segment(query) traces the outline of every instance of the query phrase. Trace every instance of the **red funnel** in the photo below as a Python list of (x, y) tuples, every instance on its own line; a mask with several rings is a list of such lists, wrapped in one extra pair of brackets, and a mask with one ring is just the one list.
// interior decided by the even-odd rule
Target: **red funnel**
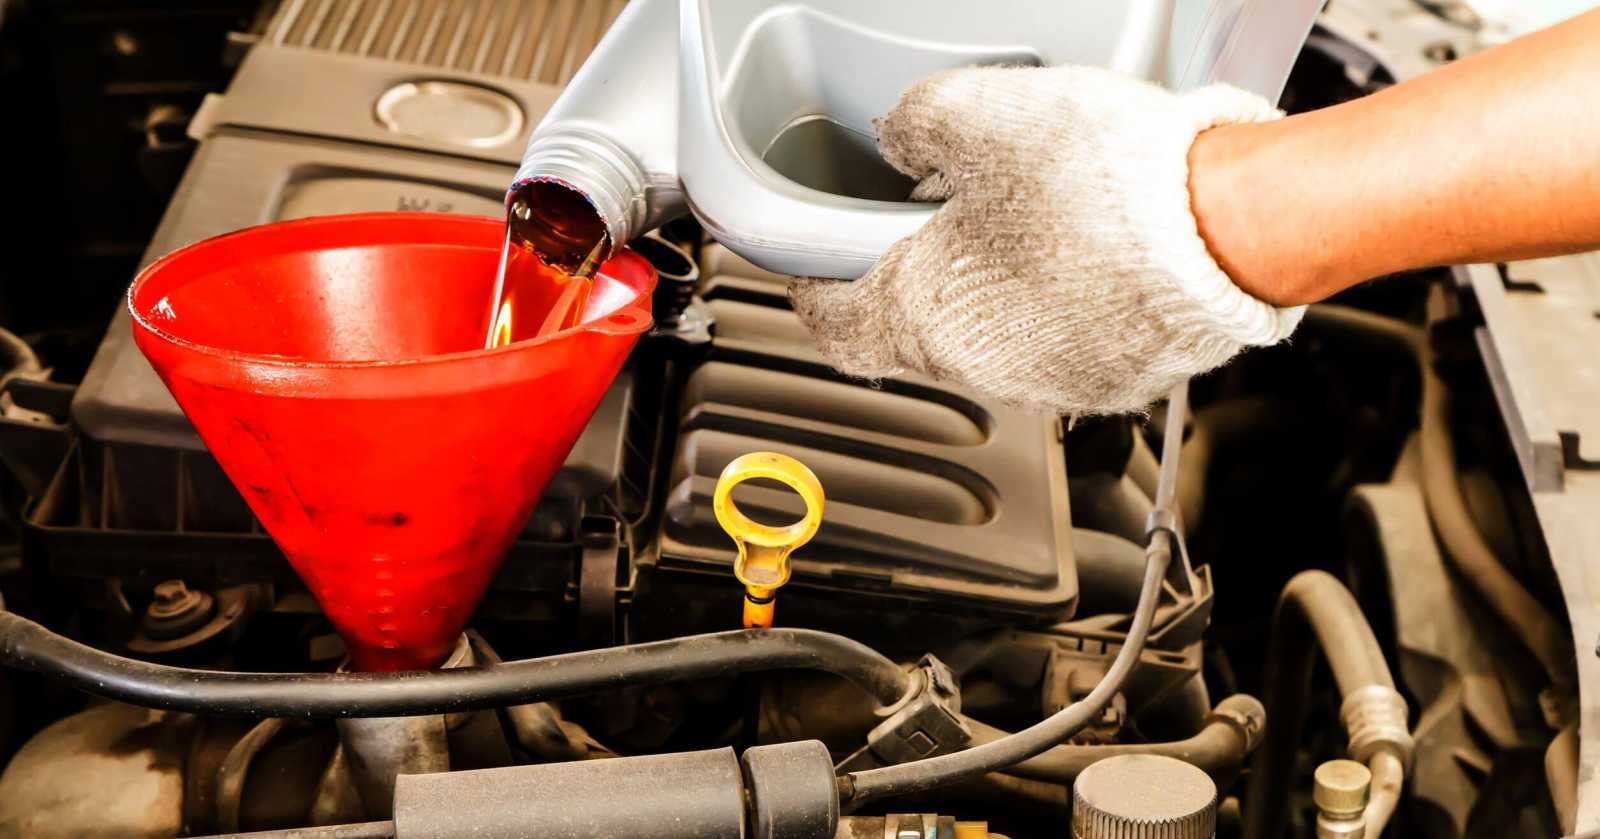
[[(499, 563), (641, 333), (649, 328), (654, 271), (644, 259), (627, 251), (603, 265), (578, 325), (543, 338), (482, 351), (503, 228), (496, 220), (448, 215), (385, 213), (314, 218), (253, 228), (190, 245), (159, 260), (139, 274), (128, 293), (137, 341), (208, 447), (341, 632), (358, 667), (371, 671), (433, 667), (448, 654)], [(542, 322), (544, 312), (517, 313)]]

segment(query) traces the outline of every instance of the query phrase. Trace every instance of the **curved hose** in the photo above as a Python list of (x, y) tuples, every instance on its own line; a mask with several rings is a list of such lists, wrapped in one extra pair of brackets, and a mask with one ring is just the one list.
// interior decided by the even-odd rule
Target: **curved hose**
[(1368, 803), (1363, 812), (1366, 834), (1374, 839), (1379, 839), (1397, 807), (1400, 799), (1406, 772), (1405, 765), (1393, 751), (1382, 750), (1372, 755), (1366, 763), (1371, 774)]
[(1429, 364), (1424, 363), (1423, 405), (1420, 438), (1423, 496), (1435, 528), (1456, 568), (1477, 589), (1538, 660), (1552, 685), (1565, 695), (1572, 694), (1574, 657), (1569, 634), (1556, 618), (1512, 574), (1491, 549), (1473, 521), (1458, 482), (1458, 471), (1447, 424), (1450, 396)]
[[(1259, 742), (1266, 720), (1266, 712), (1260, 701), (1246, 694), (1235, 694), (1219, 702), (1204, 726), (1191, 737), (1178, 741), (1138, 744), (1079, 745), (1058, 745), (1036, 756), (1006, 769), (1006, 774), (1070, 785), (1083, 770), (1093, 763), (1111, 756), (1123, 754), (1147, 754), (1173, 757), (1189, 763), (1216, 777), (1230, 773), (1239, 768)], [(966, 721), (973, 733), (975, 743), (986, 743), (1009, 735), (1003, 731), (968, 717)]]
[[(1299, 573), (1285, 586), (1273, 618), (1265, 671), (1267, 680), (1265, 699), (1269, 723), (1266, 739), (1251, 766), (1244, 834), (1249, 839), (1282, 836), (1287, 818), (1285, 781), (1291, 774), (1319, 647), (1326, 658), (1347, 708), (1374, 692), (1398, 700), (1394, 682), (1381, 649), (1356, 600), (1342, 583), (1326, 572), (1312, 570)], [(1387, 747), (1400, 739), (1399, 749), (1410, 750), (1403, 712), (1397, 721), (1390, 715), (1387, 729), (1350, 730), (1353, 756), (1367, 761), (1373, 773), (1373, 795), (1366, 812), (1367, 836), (1378, 839), (1397, 800), (1404, 762)]]
[(1573, 655), (1570, 638), (1560, 622), (1517, 580), (1493, 552), (1474, 523), (1458, 481), (1458, 471), (1449, 430), (1449, 392), (1432, 366), (1432, 353), (1422, 329), (1399, 321), (1348, 307), (1320, 304), (1308, 308), (1306, 323), (1337, 327), (1402, 347), (1414, 357), (1422, 379), (1422, 397), (1419, 417), (1423, 496), (1429, 515), (1454, 567), (1471, 583), (1540, 663), (1551, 683), (1564, 693), (1571, 694)]
[(837, 634), (801, 629), (738, 630), (476, 667), (389, 673), (243, 673), (170, 667), (111, 655), (56, 634), (38, 624), (11, 613), (0, 613), (0, 661), (17, 668), (54, 676), (82, 691), (140, 706), (205, 714), (283, 718), (389, 717), (450, 713), (543, 701), (634, 685), (660, 684), (756, 671), (794, 668), (828, 671), (856, 683), (886, 707), (903, 697), (911, 682), (906, 671), (869, 647)]

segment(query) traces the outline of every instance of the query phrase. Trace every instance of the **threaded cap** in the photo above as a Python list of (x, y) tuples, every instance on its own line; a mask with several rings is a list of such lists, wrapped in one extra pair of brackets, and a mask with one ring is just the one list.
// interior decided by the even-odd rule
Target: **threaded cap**
[(1361, 814), (1368, 801), (1371, 776), (1370, 770), (1362, 764), (1351, 760), (1339, 759), (1324, 762), (1315, 769), (1313, 799), (1320, 811), (1331, 816), (1348, 817)]
[(1215, 784), (1205, 772), (1185, 762), (1165, 756), (1128, 754), (1110, 757), (1092, 764), (1080, 774), (1073, 788), (1073, 839), (1211, 839), (1215, 836), (1217, 792)]

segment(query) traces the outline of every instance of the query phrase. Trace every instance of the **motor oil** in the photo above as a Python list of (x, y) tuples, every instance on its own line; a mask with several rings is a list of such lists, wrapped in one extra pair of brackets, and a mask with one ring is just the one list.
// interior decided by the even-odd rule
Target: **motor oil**
[(493, 348), (521, 340), (541, 337), (576, 325), (588, 299), (594, 273), (611, 251), (610, 235), (582, 195), (558, 183), (533, 180), (519, 185), (508, 197), (506, 227), (490, 303), (489, 327), (484, 348)]

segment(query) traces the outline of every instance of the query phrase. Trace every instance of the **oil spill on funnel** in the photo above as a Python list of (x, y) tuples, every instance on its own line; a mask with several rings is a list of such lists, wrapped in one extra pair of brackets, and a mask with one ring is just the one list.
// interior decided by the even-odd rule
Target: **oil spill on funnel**
[(136, 278), (128, 295), (138, 343), (208, 447), (332, 620), (361, 670), (399, 670), (436, 666), (447, 654), (545, 486), (566, 456), (640, 335), (649, 328), (654, 271), (643, 258), (625, 251), (604, 265), (577, 325), (547, 336), (491, 350), (480, 349), (489, 321), (487, 306), (505, 228), (493, 219), (431, 214), (383, 213), (311, 218), (253, 228), (190, 245), (153, 263)]

